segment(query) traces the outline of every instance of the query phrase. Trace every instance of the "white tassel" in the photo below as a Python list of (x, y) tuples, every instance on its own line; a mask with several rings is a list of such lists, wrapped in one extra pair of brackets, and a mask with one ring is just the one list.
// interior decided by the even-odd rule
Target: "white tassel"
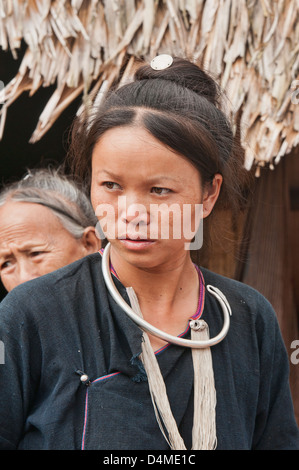
[[(164, 381), (157, 361), (149, 339), (147, 333), (144, 333), (144, 340), (142, 344), (142, 353), (140, 357), (148, 377), (149, 388), (156, 416), (160, 429), (172, 450), (186, 450), (186, 447), (177, 427), (177, 424), (173, 416), (170, 406)], [(166, 435), (164, 429), (168, 430)]]
[[(214, 450), (217, 444), (216, 431), (216, 394), (213, 369), (212, 356), (210, 347), (202, 349), (192, 349), (192, 353), (194, 372), (194, 418), (192, 434), (192, 450)], [(198, 340), (205, 340), (209, 339), (209, 329), (207, 323), (203, 320), (193, 320), (190, 322), (191, 332), (191, 339)]]
[[(211, 450), (216, 448), (216, 421), (215, 417), (216, 397), (214, 382), (213, 366), (210, 348), (203, 349), (192, 349), (192, 355), (194, 370), (194, 418), (192, 434), (192, 450)], [(144, 331), (143, 336), (141, 359), (148, 377), (149, 388), (157, 421), (164, 436), (169, 445), (172, 450), (186, 450), (185, 444), (180, 434), (171, 410), (164, 381), (155, 355), (148, 336)], [(194, 320), (190, 322), (191, 330), (191, 338), (196, 337), (196, 339), (207, 339), (209, 336), (208, 325), (202, 320)], [(127, 288), (127, 292), (130, 300), (132, 309), (142, 317), (142, 313), (140, 309), (137, 297), (132, 288)]]

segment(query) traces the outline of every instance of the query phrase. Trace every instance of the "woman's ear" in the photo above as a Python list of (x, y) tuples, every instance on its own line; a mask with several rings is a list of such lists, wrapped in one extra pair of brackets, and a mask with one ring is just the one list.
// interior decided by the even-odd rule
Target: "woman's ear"
[(90, 226), (86, 228), (85, 229), (81, 239), (83, 245), (85, 250), (86, 250), (86, 254), (91, 254), (96, 252), (100, 250), (101, 248), (101, 239), (97, 237), (95, 227)]
[(222, 183), (223, 179), (222, 175), (218, 174), (214, 175), (213, 181), (205, 186), (203, 194), (203, 199), (202, 203), (203, 207), (203, 218), (209, 216), (212, 211), (215, 204), (219, 196)]

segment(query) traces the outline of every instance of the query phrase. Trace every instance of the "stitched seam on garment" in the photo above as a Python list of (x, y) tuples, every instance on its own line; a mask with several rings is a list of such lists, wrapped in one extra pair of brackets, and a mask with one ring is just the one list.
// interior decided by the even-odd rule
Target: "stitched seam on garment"
[[(88, 395), (89, 389), (87, 389), (86, 394), (85, 403), (84, 418), (84, 422), (82, 435), (81, 446), (81, 450), (84, 450), (85, 444), (85, 436), (87, 424), (88, 408)], [(92, 381), (91, 384), (91, 385), (98, 382), (106, 380), (120, 374), (122, 372), (116, 372), (98, 378)]]

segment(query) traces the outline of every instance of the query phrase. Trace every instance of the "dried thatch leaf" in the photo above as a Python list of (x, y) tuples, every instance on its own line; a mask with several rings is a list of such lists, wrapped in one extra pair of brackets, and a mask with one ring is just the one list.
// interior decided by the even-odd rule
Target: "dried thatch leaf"
[(145, 7), (144, 9), (143, 30), (143, 46), (145, 51), (147, 51), (150, 45), (151, 38), (155, 20), (155, 4), (154, 0), (144, 0)]

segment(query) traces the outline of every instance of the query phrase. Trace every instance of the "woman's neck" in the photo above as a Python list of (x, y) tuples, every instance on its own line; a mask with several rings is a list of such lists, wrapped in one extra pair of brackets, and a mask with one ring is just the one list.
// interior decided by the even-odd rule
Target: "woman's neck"
[[(111, 252), (111, 262), (120, 280), (125, 287), (133, 287), (138, 299), (144, 319), (156, 327), (175, 335), (182, 333), (185, 329), (188, 318), (195, 314), (198, 305), (199, 285), (199, 281), (198, 274), (187, 251), (184, 255), (173, 260), (168, 265), (158, 269), (146, 269), (137, 267), (127, 262), (112, 249)], [(160, 347), (163, 344), (158, 344), (156, 340), (152, 339), (156, 347)]]
[(191, 277), (195, 281), (197, 278), (196, 270), (190, 257), (189, 252), (185, 252), (181, 257), (177, 256), (176, 259), (173, 259), (166, 265), (150, 268), (145, 268), (133, 265), (126, 260), (111, 248), (111, 263), (116, 272), (118, 277), (125, 287), (133, 287), (136, 293), (141, 298), (147, 299), (150, 301), (157, 300), (161, 297), (166, 298), (170, 301), (175, 299), (176, 295), (189, 290)]

